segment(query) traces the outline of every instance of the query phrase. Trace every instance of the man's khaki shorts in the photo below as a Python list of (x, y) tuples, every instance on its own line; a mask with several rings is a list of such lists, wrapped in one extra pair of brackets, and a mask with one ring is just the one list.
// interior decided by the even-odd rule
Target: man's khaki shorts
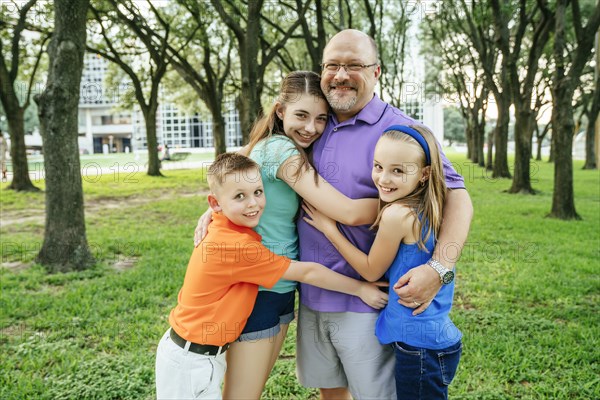
[(298, 379), (303, 386), (317, 388), (332, 388), (347, 387), (355, 399), (396, 399), (394, 370), (395, 366), (393, 347), (381, 345), (375, 335), (375, 323), (379, 313), (329, 312), (318, 312), (300, 304), (297, 338), (297, 367)]

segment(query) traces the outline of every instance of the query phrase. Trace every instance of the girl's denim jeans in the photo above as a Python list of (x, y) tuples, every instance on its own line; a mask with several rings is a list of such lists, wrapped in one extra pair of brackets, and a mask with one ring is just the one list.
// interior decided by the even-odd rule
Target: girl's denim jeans
[(445, 349), (437, 350), (432, 350), (414, 347), (401, 342), (392, 343), (395, 353), (395, 375), (398, 400), (431, 400), (448, 398), (448, 386), (452, 381), (457, 370), (462, 351), (462, 341), (459, 342)]

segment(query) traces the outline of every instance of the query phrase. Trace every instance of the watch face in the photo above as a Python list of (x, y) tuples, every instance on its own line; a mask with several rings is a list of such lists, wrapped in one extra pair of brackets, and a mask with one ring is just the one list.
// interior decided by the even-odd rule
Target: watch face
[(454, 279), (454, 272), (452, 271), (447, 271), (442, 278), (442, 282), (443, 284), (447, 284), (451, 283)]

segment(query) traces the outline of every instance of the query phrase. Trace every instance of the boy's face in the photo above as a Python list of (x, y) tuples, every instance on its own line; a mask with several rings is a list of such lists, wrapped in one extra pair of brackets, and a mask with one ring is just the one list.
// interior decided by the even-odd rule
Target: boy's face
[(209, 204), (214, 211), (220, 212), (232, 222), (237, 225), (246, 227), (253, 228), (258, 224), (266, 203), (262, 181), (259, 169), (251, 169), (241, 172), (227, 174), (222, 184), (217, 186), (208, 197)]

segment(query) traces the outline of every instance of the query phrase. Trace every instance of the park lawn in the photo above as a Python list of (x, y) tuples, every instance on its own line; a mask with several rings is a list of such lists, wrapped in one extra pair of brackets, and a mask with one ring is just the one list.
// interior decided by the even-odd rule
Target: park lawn
[[(206, 207), (206, 182), (200, 170), (167, 171), (164, 178), (151, 178), (139, 173), (137, 182), (127, 181), (123, 177), (103, 176), (97, 182), (84, 182), (88, 240), (99, 262), (95, 267), (85, 272), (47, 275), (41, 266), (31, 264), (43, 238), (43, 194), (17, 194), (0, 187), (0, 214), (13, 222), (0, 228), (3, 267), (0, 271), (0, 352), (0, 399), (151, 399), (154, 395), (154, 353), (157, 342), (168, 326), (167, 314), (174, 305), (192, 247), (192, 233), (198, 217)], [(600, 294), (598, 263), (600, 248), (600, 172), (581, 170), (581, 162), (575, 162), (575, 200), (582, 221), (567, 222), (545, 218), (551, 206), (553, 166), (544, 162), (532, 162), (533, 186), (541, 192), (537, 196), (511, 195), (505, 192), (511, 181), (495, 179), (457, 154), (450, 157), (465, 177), (476, 211), (467, 245), (457, 268), (455, 304), (451, 316), (464, 335), (463, 359), (449, 393), (452, 399), (600, 399), (600, 361), (598, 317)], [(316, 391), (299, 387), (294, 372), (294, 330), (292, 326), (281, 357), (268, 382), (264, 399), (317, 398)]]

